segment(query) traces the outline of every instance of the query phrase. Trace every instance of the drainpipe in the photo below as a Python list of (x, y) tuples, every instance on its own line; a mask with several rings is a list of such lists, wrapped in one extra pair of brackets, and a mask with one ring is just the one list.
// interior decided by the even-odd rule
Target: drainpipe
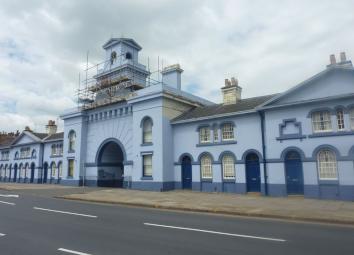
[(267, 177), (268, 179), (267, 172), (267, 158), (266, 153), (265, 136), (265, 116), (263, 111), (259, 111), (261, 122), (261, 126), (262, 144), (263, 164), (264, 177), (265, 193), (266, 197), (268, 194), (268, 190)]

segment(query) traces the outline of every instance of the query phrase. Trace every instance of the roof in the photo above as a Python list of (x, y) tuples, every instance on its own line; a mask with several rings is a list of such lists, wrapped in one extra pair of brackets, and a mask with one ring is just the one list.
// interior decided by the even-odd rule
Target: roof
[(207, 106), (194, 108), (184, 113), (172, 120), (172, 122), (177, 122), (181, 121), (190, 120), (206, 117), (210, 117), (218, 115), (248, 111), (253, 110), (258, 106), (269, 100), (278, 94), (268, 95), (264, 96), (249, 98), (239, 100), (236, 104), (222, 105), (224, 104), (218, 104)]
[(109, 47), (122, 42), (123, 43), (127, 44), (136, 49), (139, 51), (143, 48), (142, 47), (132, 39), (128, 38), (111, 38), (102, 46), (104, 50), (105, 49), (109, 48)]
[(9, 136), (5, 137), (2, 137), (0, 140), (0, 147), (5, 147), (10, 146), (13, 141), (14, 141), (16, 137), (14, 136)]
[(39, 133), (31, 132), (33, 135), (42, 140), (43, 139), (49, 135), (46, 133)]
[(44, 139), (45, 141), (56, 140), (60, 140), (64, 138), (64, 132), (61, 132), (57, 133), (50, 135), (46, 138)]

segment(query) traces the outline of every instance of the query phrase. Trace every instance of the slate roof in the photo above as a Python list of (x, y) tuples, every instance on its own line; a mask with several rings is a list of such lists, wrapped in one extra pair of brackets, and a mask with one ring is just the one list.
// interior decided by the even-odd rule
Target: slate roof
[(8, 136), (10, 137), (4, 137), (1, 139), (0, 140), (0, 147), (6, 147), (10, 145), (11, 145), (11, 143), (17, 138), (13, 136)]
[(46, 133), (39, 133), (31, 132), (32, 134), (42, 140), (43, 139), (49, 135)]
[(232, 104), (228, 105), (218, 104), (207, 106), (201, 107), (197, 107), (190, 110), (173, 119), (172, 122), (176, 122), (195, 119), (206, 117), (211, 117), (217, 115), (247, 111), (255, 109), (258, 106), (274, 97), (279, 94), (268, 95), (264, 96), (249, 98), (239, 100), (236, 104)]
[(56, 133), (49, 136), (44, 140), (46, 141), (55, 140), (59, 140), (64, 138), (64, 132), (58, 132), (60, 133)]

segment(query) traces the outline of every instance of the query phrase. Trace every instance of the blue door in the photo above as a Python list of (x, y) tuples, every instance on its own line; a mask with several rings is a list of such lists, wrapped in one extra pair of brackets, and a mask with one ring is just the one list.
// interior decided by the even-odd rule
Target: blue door
[(286, 177), (287, 193), (291, 195), (302, 195), (304, 194), (303, 175), (302, 162), (299, 154), (295, 151), (290, 151), (292, 152), (287, 153), (285, 160), (285, 173)]
[(48, 171), (48, 164), (44, 164), (44, 168), (43, 179), (43, 183), (47, 183)]
[(261, 190), (261, 183), (260, 168), (259, 159), (257, 155), (253, 153), (246, 156), (246, 174), (247, 188), (247, 192), (260, 192)]
[(33, 183), (34, 181), (35, 167), (35, 166), (33, 163), (31, 166), (31, 172), (30, 183)]
[(15, 165), (14, 168), (14, 175), (13, 182), (16, 182), (17, 180), (17, 165)]
[(187, 156), (185, 156), (182, 160), (182, 188), (185, 189), (191, 189), (192, 187), (192, 171), (191, 159)]

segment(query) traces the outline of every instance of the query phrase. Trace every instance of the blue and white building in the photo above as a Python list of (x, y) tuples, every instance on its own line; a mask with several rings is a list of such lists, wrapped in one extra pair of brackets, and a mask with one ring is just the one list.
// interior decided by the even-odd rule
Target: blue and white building
[(131, 189), (162, 191), (177, 189), (191, 189), (197, 191), (241, 193), (257, 192), (264, 195), (275, 196), (302, 195), (307, 198), (333, 199), (354, 201), (354, 68), (343, 52), (337, 62), (333, 54), (323, 71), (282, 93), (251, 98), (242, 98), (242, 89), (235, 78), (226, 79), (221, 91), (224, 102), (217, 104), (184, 91), (181, 85), (181, 76), (183, 71), (178, 64), (164, 68), (161, 73), (161, 83), (150, 85), (150, 71), (139, 62), (139, 52), (142, 48), (132, 39), (122, 38), (111, 38), (103, 47), (106, 53), (103, 67), (99, 69), (87, 91), (90, 96), (82, 99), (83, 104), (79, 107), (65, 111), (61, 116), (64, 121), (64, 133), (56, 133), (50, 122), (47, 134), (40, 134), (27, 130), (11, 142), (1, 145), (0, 178), (5, 181), (60, 183), (66, 185), (110, 186)]

